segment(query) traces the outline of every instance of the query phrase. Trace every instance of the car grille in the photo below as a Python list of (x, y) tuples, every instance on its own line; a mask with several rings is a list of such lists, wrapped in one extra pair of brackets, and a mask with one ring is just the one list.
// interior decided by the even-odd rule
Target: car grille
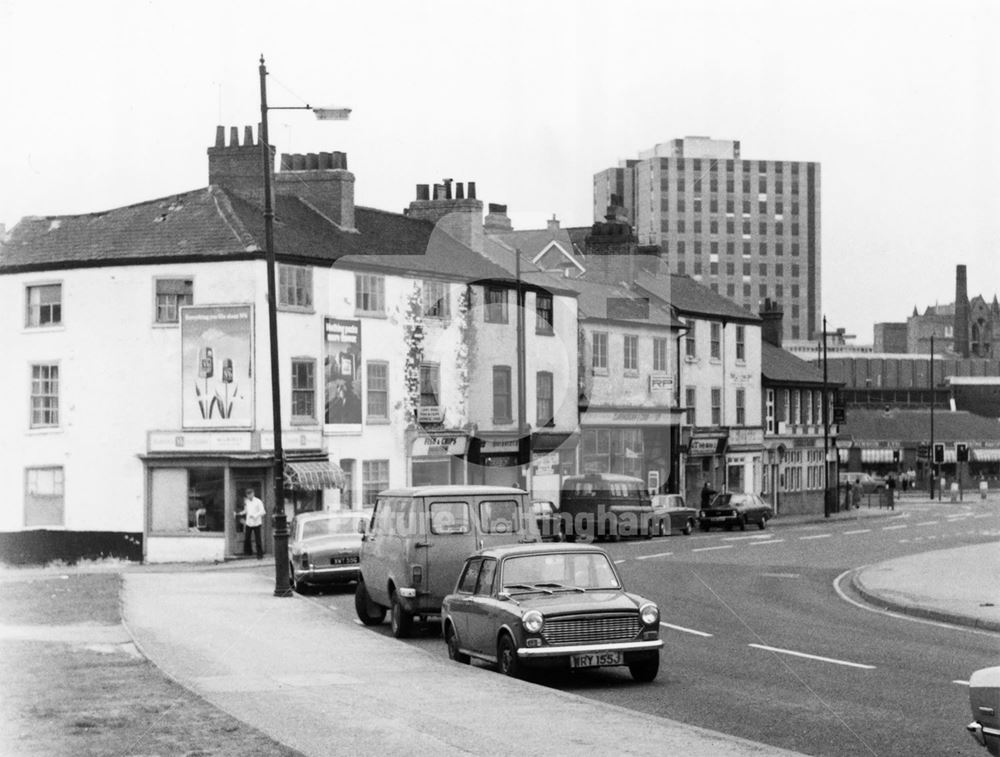
[(579, 616), (546, 619), (541, 634), (548, 644), (572, 644), (630, 640), (636, 637), (642, 629), (642, 624), (637, 613), (630, 614)]

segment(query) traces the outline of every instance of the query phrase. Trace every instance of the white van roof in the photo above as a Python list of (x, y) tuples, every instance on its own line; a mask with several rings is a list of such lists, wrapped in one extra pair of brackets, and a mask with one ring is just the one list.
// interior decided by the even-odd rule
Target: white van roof
[(455, 484), (453, 485), (430, 485), (389, 489), (380, 492), (378, 496), (464, 496), (528, 494), (525, 490), (515, 487), (484, 485), (471, 485)]

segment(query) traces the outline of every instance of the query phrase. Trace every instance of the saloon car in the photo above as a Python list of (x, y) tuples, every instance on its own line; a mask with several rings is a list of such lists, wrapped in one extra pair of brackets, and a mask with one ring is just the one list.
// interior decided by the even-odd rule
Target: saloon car
[(679, 494), (660, 494), (652, 496), (653, 518), (654, 532), (661, 536), (678, 532), (688, 535), (692, 532), (698, 520), (698, 509), (687, 506), (683, 496)]
[(300, 513), (293, 519), (289, 532), (288, 554), (290, 583), (294, 590), (301, 592), (308, 587), (356, 582), (359, 576), (359, 551), (361, 543), (359, 524), (370, 512), (345, 510)]
[(645, 682), (653, 680), (658, 673), (661, 642), (659, 635), (659, 610), (653, 602), (626, 591), (613, 563), (604, 550), (589, 544), (533, 544), (488, 548), (467, 557), (453, 593), (444, 598), (441, 617), (442, 631), (451, 660), (466, 664), (473, 658), (496, 664), (502, 674), (520, 677), (532, 668), (558, 668), (570, 670), (609, 666), (627, 666), (634, 679)]
[(966, 727), (971, 736), (992, 755), (1000, 755), (1000, 666), (976, 670), (969, 679), (969, 693), (973, 719)]
[(773, 510), (758, 494), (726, 492), (715, 495), (708, 506), (699, 511), (699, 527), (706, 532), (713, 526), (721, 526), (727, 529), (737, 526), (743, 531), (749, 523), (756, 524), (762, 530), (766, 528), (767, 520), (773, 517)]

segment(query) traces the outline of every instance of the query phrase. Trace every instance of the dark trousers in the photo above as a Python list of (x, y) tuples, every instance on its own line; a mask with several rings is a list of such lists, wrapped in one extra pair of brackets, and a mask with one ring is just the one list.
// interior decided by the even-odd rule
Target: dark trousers
[(251, 548), (251, 535), (252, 533), (256, 548), (256, 553), (259, 559), (263, 557), (263, 553), (261, 531), (262, 526), (244, 526), (244, 554), (248, 556), (252, 555)]

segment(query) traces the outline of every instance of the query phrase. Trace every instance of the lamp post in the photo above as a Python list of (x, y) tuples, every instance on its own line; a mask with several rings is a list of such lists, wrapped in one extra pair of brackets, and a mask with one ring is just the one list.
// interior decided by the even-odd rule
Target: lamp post
[(930, 437), (929, 456), (930, 480), (929, 484), (930, 494), (930, 499), (934, 500), (934, 492), (937, 476), (934, 448), (934, 420), (935, 398), (934, 375), (934, 335), (931, 333), (930, 340), (929, 379), (929, 383), (931, 395), (930, 400)]
[(822, 333), (823, 383), (822, 395), (823, 411), (822, 416), (824, 432), (824, 511), (825, 517), (830, 517), (831, 510), (835, 508), (838, 500), (835, 495), (831, 503), (829, 474), (830, 470), (830, 464), (828, 459), (830, 430), (829, 407), (827, 340), (827, 321), (824, 314)]
[(275, 584), (274, 595), (278, 597), (292, 596), (289, 578), (289, 567), (285, 558), (289, 533), (284, 501), (284, 463), (280, 396), (280, 372), (277, 319), (276, 265), (273, 235), (274, 216), (271, 193), (271, 174), (273, 163), (268, 135), (268, 110), (312, 110), (319, 120), (342, 120), (348, 117), (350, 108), (313, 108), (307, 104), (303, 106), (267, 106), (266, 83), (267, 72), (263, 55), (261, 55), (259, 65), (261, 122), (260, 133), (264, 180), (264, 202), (265, 246), (268, 294), (269, 348), (273, 431), (274, 439), (274, 499), (272, 535), (275, 560)]

